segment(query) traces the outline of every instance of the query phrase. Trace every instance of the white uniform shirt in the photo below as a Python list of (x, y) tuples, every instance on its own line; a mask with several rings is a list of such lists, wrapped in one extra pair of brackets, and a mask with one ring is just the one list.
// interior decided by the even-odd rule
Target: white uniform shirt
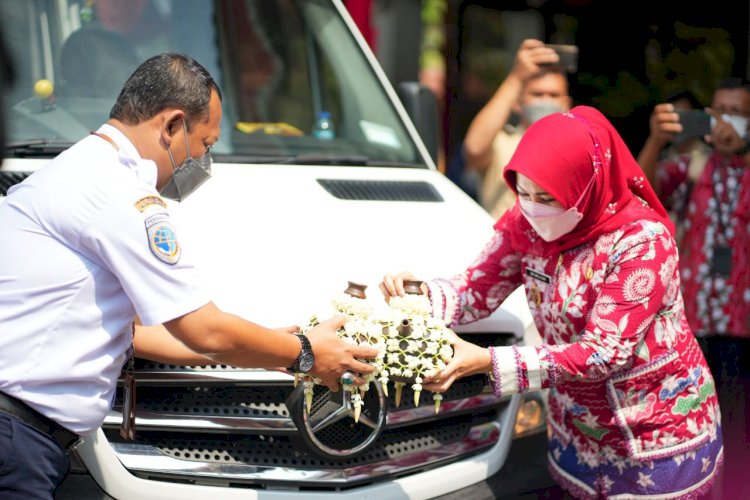
[(132, 322), (136, 313), (145, 325), (162, 323), (197, 309), (209, 302), (207, 291), (198, 281), (189, 253), (181, 249), (165, 203), (156, 191), (157, 168), (153, 161), (141, 159), (132, 143), (114, 127), (105, 124), (98, 130), (119, 145), (119, 151), (104, 139), (93, 135), (84, 139), (10, 190), (0, 209), (0, 391), (18, 398), (73, 432), (84, 433), (98, 428), (109, 411), (120, 372), (132, 343)]

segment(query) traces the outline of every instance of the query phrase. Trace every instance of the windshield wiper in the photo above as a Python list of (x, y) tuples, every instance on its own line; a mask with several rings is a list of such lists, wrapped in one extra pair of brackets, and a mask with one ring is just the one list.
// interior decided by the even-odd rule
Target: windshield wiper
[(75, 142), (65, 141), (54, 141), (44, 138), (36, 138), (27, 140), (10, 142), (5, 145), (5, 150), (11, 155), (15, 157), (50, 157), (55, 156), (72, 146)]

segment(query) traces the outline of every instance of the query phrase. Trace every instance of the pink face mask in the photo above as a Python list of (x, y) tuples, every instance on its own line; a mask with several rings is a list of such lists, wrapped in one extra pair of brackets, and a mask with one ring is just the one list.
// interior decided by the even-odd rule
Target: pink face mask
[(584, 216), (578, 211), (577, 207), (593, 183), (595, 176), (594, 176), (582, 193), (575, 205), (567, 210), (561, 207), (555, 207), (525, 199), (519, 198), (520, 208), (521, 212), (532, 227), (546, 242), (551, 242), (572, 231)]

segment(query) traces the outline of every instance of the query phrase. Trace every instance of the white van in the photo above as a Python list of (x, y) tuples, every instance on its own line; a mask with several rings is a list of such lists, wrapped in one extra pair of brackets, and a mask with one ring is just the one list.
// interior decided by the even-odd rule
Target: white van
[[(478, 205), (438, 172), (413, 123), (429, 123), (435, 113), (419, 92), (403, 101), (420, 117), (412, 121), (339, 0), (3, 0), (0, 4), (0, 23), (16, 69), (15, 86), (6, 90), (8, 142), (0, 176), (0, 201), (8, 189), (105, 121), (124, 80), (147, 57), (165, 51), (188, 53), (208, 68), (224, 92), (222, 138), (213, 150), (213, 177), (183, 204), (170, 203), (184, 246), (195, 253), (219, 307), (265, 325), (282, 326), (303, 322), (351, 281), (368, 284), (368, 296), (379, 299), (378, 282), (384, 273), (409, 269), (422, 278), (462, 271), (490, 237), (493, 221)], [(121, 392), (103, 426), (74, 453), (72, 471), (57, 498), (177, 499), (236, 498), (284, 499), (321, 498), (429, 498), (452, 492), (491, 476), (503, 466), (511, 443), (520, 397), (495, 399), (484, 375), (462, 379), (447, 393), (438, 414), (427, 396), (416, 406), (406, 398), (399, 406), (379, 388), (370, 391), (358, 424), (340, 393), (317, 388), (311, 414), (305, 416), (290, 376), (274, 371), (236, 369), (228, 366), (188, 367), (139, 362), (137, 377), (137, 433), (135, 441), (120, 439)], [(525, 329), (519, 315), (502, 310), (458, 332), (483, 345), (517, 343)], [(329, 134), (319, 134), (314, 123), (323, 115), (330, 120)]]

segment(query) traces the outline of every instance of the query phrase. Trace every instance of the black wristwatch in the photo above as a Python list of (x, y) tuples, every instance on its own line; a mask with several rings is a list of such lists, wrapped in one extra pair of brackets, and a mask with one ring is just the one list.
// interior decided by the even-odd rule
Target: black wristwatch
[(315, 359), (309, 339), (304, 335), (295, 335), (300, 339), (301, 345), (301, 350), (294, 362), (293, 365), (288, 368), (289, 371), (296, 373), (307, 373), (314, 367)]

